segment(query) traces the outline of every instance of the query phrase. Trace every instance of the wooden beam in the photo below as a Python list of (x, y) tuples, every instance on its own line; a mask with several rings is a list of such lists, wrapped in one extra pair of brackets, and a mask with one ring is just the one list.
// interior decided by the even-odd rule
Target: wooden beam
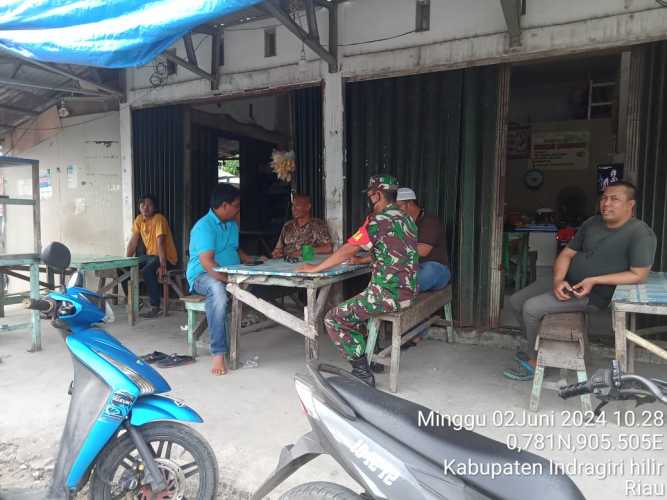
[(8, 111), (20, 114), (28, 115), (33, 116), (37, 116), (39, 113), (33, 110), (15, 107), (8, 105), (0, 104), (0, 110)]
[(216, 31), (216, 28), (212, 26), (207, 24), (203, 24), (194, 28), (192, 31), (192, 33), (204, 34), (212, 36), (214, 36)]
[(198, 67), (198, 64), (196, 54), (191, 35), (192, 34), (188, 33), (183, 37), (188, 62), (193, 65)]
[[(337, 62), (338, 58), (338, 3), (330, 3), (327, 7), (328, 11), (329, 25), (329, 51)], [(330, 71), (334, 72), (338, 71), (337, 66), (333, 71), (330, 64)]]
[(107, 95), (94, 90), (60, 87), (51, 86), (14, 79), (0, 78), (0, 84), (12, 87), (26, 88), (30, 88), (42, 90), (50, 90), (70, 94), (72, 93), (77, 94), (94, 96)]
[(510, 38), (510, 47), (517, 47), (521, 45), (520, 35), (521, 35), (520, 21), (521, 11), (521, 0), (500, 0)]
[(248, 124), (239, 122), (227, 115), (221, 114), (214, 114), (194, 109), (192, 111), (192, 122), (221, 130), (230, 134), (248, 137), (262, 141), (282, 146), (286, 146), (288, 141), (286, 137), (279, 133), (265, 129), (258, 125)]
[(297, 24), (292, 20), (288, 13), (275, 3), (275, 0), (265, 0), (262, 5), (266, 10), (296, 36), (306, 45), (328, 63), (330, 72), (336, 72), (337, 68), (337, 60), (333, 55), (321, 46), (319, 42), (311, 38), (309, 33), (307, 33)]
[(319, 42), (319, 34), (316, 15), (313, 3), (313, 0), (305, 0), (304, 5), (306, 13), (309, 32), (309, 37), (313, 40)]
[(212, 38), (211, 65), (211, 72), (215, 79), (214, 81), (211, 81), (211, 90), (217, 90), (219, 87), (219, 74), (220, 52), (221, 50), (225, 50), (221, 47), (222, 43), (222, 35), (221, 29), (215, 29), (215, 32)]
[(163, 52), (162, 56), (171, 61), (185, 68), (201, 77), (213, 82), (215, 81), (215, 77), (212, 74), (208, 73), (197, 66), (191, 64), (185, 60), (179, 57), (174, 54), (167, 52)]
[(311, 339), (316, 339), (316, 332), (312, 330), (305, 321), (283, 310), (269, 302), (259, 298), (234, 283), (229, 283), (226, 287), (230, 294), (237, 298), (240, 301), (261, 312), (269, 318), (278, 323)]
[(647, 350), (660, 357), (667, 360), (667, 351), (633, 333), (629, 331), (625, 331), (625, 336), (627, 340), (642, 347)]

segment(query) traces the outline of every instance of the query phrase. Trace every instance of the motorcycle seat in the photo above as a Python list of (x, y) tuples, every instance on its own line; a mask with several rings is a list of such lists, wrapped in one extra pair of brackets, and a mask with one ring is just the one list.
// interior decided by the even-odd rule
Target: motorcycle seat
[[(543, 500), (562, 500), (585, 499), (578, 488), (566, 474), (552, 471), (548, 460), (528, 452), (509, 449), (505, 444), (464, 429), (456, 430), (443, 418), (434, 425), (417, 425), (421, 422), (429, 424), (430, 409), (373, 388), (364, 383), (338, 376), (327, 378), (330, 384), (353, 409), (360, 418), (421, 455), (444, 469), (445, 462), (452, 464), (448, 470), (472, 488), (492, 498), (510, 500), (532, 498), (537, 495)], [(466, 473), (472, 469), (468, 464), (499, 464), (503, 471), (510, 469), (510, 473), (498, 475)], [(456, 464), (466, 464), (465, 471), (459, 474)]]

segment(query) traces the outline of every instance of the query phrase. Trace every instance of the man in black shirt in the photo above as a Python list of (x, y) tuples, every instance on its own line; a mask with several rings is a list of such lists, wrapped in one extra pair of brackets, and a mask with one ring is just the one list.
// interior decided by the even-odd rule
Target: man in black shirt
[(504, 373), (509, 379), (531, 380), (536, 362), (535, 341), (541, 320), (546, 314), (569, 312), (586, 312), (604, 309), (609, 305), (616, 285), (641, 283), (645, 281), (652, 266), (657, 243), (655, 234), (650, 227), (632, 215), (635, 206), (636, 187), (625, 180), (608, 184), (601, 197), (599, 205), (600, 213), (585, 221), (575, 236), (555, 260), (552, 279), (539, 280), (510, 297), (510, 303), (526, 334), (528, 345), (527, 354), (518, 353), (517, 360), (521, 367), (521, 371), (509, 370)]
[(417, 278), (419, 293), (444, 288), (449, 282), (451, 278), (449, 264), (445, 229), (443, 224), (436, 216), (426, 214), (417, 201), (415, 192), (411, 188), (402, 187), (397, 190), (397, 205), (414, 220), (418, 227), (418, 242), (417, 249), (419, 256), (419, 267)]

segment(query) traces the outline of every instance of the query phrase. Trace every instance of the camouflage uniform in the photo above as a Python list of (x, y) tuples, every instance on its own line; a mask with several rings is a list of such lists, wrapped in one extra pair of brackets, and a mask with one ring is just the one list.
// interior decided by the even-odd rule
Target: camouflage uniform
[[(394, 204), (390, 204), (379, 213), (369, 215), (362, 226), (347, 242), (370, 252), (372, 260), (371, 266), (372, 274), (368, 287), (358, 295), (340, 304), (328, 312), (324, 320), (327, 332), (342, 354), (349, 360), (357, 359), (365, 353), (367, 332), (366, 323), (371, 316), (395, 311), (410, 306), (417, 293), (416, 273), (418, 268), (417, 237), (417, 228), (412, 219), (403, 212)], [(373, 176), (370, 184), (376, 181), (396, 180), (388, 176)]]

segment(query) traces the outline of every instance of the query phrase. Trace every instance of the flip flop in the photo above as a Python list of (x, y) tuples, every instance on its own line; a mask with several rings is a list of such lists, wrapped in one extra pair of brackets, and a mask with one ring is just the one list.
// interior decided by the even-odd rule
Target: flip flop
[(194, 357), (187, 355), (180, 355), (176, 353), (169, 355), (162, 359), (157, 361), (157, 365), (164, 368), (170, 367), (174, 367), (188, 364), (193, 363), (196, 361)]
[(144, 361), (150, 364), (151, 364), (164, 359), (168, 357), (169, 356), (165, 353), (158, 351), (153, 351), (152, 353), (141, 356), (140, 358)]
[(515, 354), (514, 358), (518, 363), (527, 362), (529, 359), (528, 355), (524, 352), (518, 350)]
[(529, 373), (525, 371), (510, 369), (506, 369), (503, 373), (504, 377), (512, 380), (519, 381), (532, 381), (533, 379), (534, 373)]
[(529, 359), (524, 359), (516, 358), (517, 361), (520, 367), (528, 373), (531, 377), (534, 375), (535, 371), (535, 366), (532, 365), (528, 360)]

